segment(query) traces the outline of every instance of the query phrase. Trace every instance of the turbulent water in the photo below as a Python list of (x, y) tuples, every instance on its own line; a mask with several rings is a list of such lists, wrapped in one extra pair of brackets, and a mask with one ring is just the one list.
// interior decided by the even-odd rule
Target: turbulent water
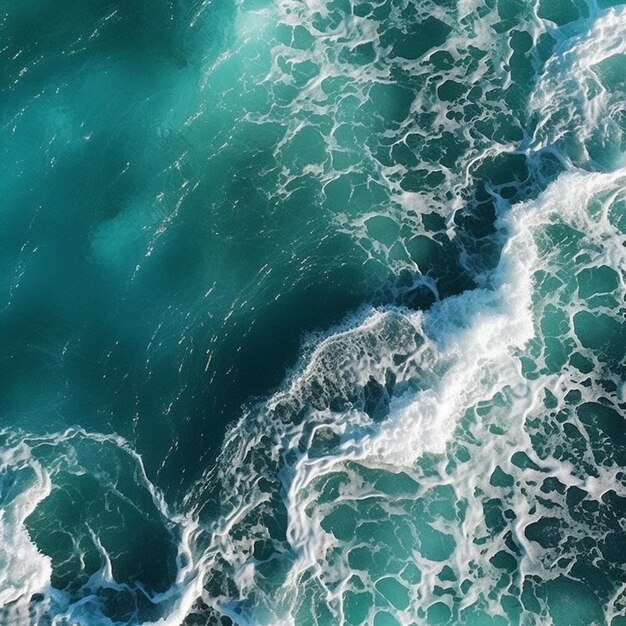
[(615, 0), (185, 0), (0, 0), (0, 623), (7, 626), (218, 625), (626, 625), (626, 6)]

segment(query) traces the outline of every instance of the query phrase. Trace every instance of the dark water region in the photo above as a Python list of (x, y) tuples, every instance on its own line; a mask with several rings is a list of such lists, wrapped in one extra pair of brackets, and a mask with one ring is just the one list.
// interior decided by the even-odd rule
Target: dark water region
[[(15, 549), (0, 556), (7, 573), (0, 586), (7, 621), (82, 624), (169, 622), (267, 624), (523, 623), (588, 624), (603, 618), (619, 626), (623, 503), (624, 339), (623, 199), (619, 193), (624, 150), (624, 12), (619, 2), (384, 2), (149, 1), (2, 2), (0, 18), (0, 212), (2, 501), (9, 512), (5, 535), (16, 537)], [(520, 256), (533, 260), (529, 314), (537, 334), (520, 346), (513, 339), (496, 359), (481, 343), (451, 350), (443, 328), (457, 324), (480, 336), (486, 290), (520, 306), (491, 342), (507, 336), (526, 312), (518, 274), (499, 279)], [(403, 397), (425, 407), (431, 392), (456, 416), (429, 445), (429, 422), (403, 421), (393, 437), (384, 430), (407, 413)], [(447, 371), (473, 371), (486, 388), (469, 394), (463, 410), (448, 401)], [(469, 556), (460, 539), (472, 517), (466, 511), (480, 511), (484, 531)], [(421, 452), (392, 471), (397, 437), (413, 440)], [(539, 217), (507, 222), (512, 206), (537, 203)], [(509, 449), (494, 468), (479, 459), (498, 458), (496, 438), (509, 431)], [(464, 461), (488, 483), (461, 485)], [(306, 549), (306, 521), (328, 538)], [(521, 380), (499, 367), (514, 353)], [(519, 409), (518, 388), (542, 403)], [(303, 466), (309, 470), (298, 501), (295, 486)], [(556, 555), (554, 576), (537, 564)], [(570, 198), (562, 173), (582, 192)], [(356, 433), (354, 450), (346, 452), (346, 433)], [(463, 579), (459, 562), (477, 562)], [(521, 519), (522, 541), (509, 529)], [(520, 499), (535, 502), (522, 517)], [(530, 232), (528, 249), (513, 247)], [(317, 470), (316, 458), (334, 469)]]
[[(6, 14), (3, 35), (18, 58), (4, 53), (5, 159), (13, 165), (4, 172), (4, 280), (8, 293), (3, 324), (8, 341), (3, 370), (3, 409), (12, 423), (35, 433), (77, 424), (91, 430), (118, 433), (135, 441), (151, 474), (164, 473), (164, 485), (188, 487), (206, 450), (218, 446), (224, 426), (252, 395), (264, 393), (279, 383), (288, 364), (293, 364), (303, 331), (328, 327), (374, 294), (382, 279), (364, 266), (365, 254), (346, 234), (334, 232), (319, 204), (319, 185), (308, 179), (285, 200), (272, 198), (273, 150), (281, 128), (256, 129), (239, 123), (236, 114), (218, 112), (200, 130), (172, 130), (187, 115), (224, 105), (198, 93), (204, 66), (232, 42), (232, 6), (217, 7), (193, 30), (188, 24), (197, 6), (97, 3), (85, 3), (78, 9), (42, 3), (24, 3)], [(422, 237), (411, 242), (412, 256), (424, 258), (429, 271), (443, 273), (455, 293), (458, 281), (454, 257), (439, 243)], [(216, 143), (234, 131), (233, 145), (214, 153)], [(373, 205), (370, 193), (356, 207), (361, 213)], [(438, 231), (444, 226), (433, 216)]]
[[(367, 296), (367, 281), (347, 237), (327, 232), (314, 206), (285, 206), (261, 197), (253, 182), (271, 156), (272, 138), (256, 138), (241, 128), (234, 147), (215, 156), (213, 142), (201, 143), (207, 133), (230, 132), (232, 119), (212, 121), (199, 137), (189, 138), (169, 126), (193, 111), (206, 53), (186, 44), (190, 7), (154, 9), (146, 4), (86, 3), (78, 13), (55, 5), (37, 10), (23, 6), (8, 15), (8, 39), (21, 56), (5, 66), (5, 157), (17, 163), (4, 175), (5, 199), (12, 201), (3, 215), (6, 303), (3, 325), (8, 339), (4, 361), (3, 409), (19, 425), (31, 431), (57, 429), (76, 424), (98, 431), (115, 432), (136, 440), (153, 475), (168, 460), (172, 467), (165, 483), (189, 484), (205, 450), (219, 444), (224, 425), (251, 395), (265, 392), (280, 382), (286, 365), (295, 358), (301, 332), (335, 321)], [(212, 46), (229, 38), (211, 21)], [(13, 67), (29, 67), (25, 80), (12, 87), (17, 75)], [(228, 28), (227, 6), (217, 14)], [(90, 45), (88, 27), (99, 32)], [(336, 290), (328, 294), (329, 272)], [(344, 254), (346, 267), (333, 267)]]

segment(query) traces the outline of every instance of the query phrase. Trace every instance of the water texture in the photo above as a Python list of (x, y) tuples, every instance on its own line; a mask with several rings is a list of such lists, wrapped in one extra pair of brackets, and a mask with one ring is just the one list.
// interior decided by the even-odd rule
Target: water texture
[(613, 0), (383, 0), (151, 0), (0, 0), (0, 623), (10, 626), (216, 625), (312, 625), (625, 626), (626, 615), (626, 6)]

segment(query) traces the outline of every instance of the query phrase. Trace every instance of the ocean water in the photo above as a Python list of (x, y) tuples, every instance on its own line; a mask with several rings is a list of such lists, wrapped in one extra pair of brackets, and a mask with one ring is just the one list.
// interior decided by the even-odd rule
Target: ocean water
[(125, 0), (0, 0), (0, 624), (9, 626), (218, 625), (313, 625), (624, 626), (626, 622), (626, 5), (616, 0)]

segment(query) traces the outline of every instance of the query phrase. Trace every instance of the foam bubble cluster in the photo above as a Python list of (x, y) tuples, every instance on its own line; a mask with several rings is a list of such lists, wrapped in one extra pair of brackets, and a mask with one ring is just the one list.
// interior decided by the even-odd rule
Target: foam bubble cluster
[[(29, 393), (7, 393), (6, 410), (17, 420), (0, 441), (0, 621), (12, 624), (226, 624), (361, 625), (621, 625), (626, 613), (626, 201), (624, 75), (626, 11), (616, 2), (393, 0), (243, 0), (237, 3), (168, 3), (159, 9), (85, 6), (90, 34), (70, 21), (50, 30), (54, 60), (46, 67), (39, 41), (18, 46), (23, 13), (5, 14), (10, 43), (0, 51), (7, 77), (2, 152), (17, 165), (0, 186), (25, 212), (16, 229), (25, 243), (9, 250), (4, 314), (41, 309), (48, 324), (20, 326), (25, 352), (7, 357), (17, 381), (28, 370)], [(32, 275), (48, 278), (53, 253), (36, 243), (49, 229), (69, 178), (79, 188), (61, 230), (69, 252), (58, 270), (64, 281), (55, 292), (28, 287)], [(109, 156), (101, 198), (92, 198), (100, 172), (81, 168), (97, 145)], [(235, 413), (216, 459), (207, 443)], [(91, 93), (110, 94), (107, 110), (92, 106)], [(93, 281), (107, 288), (92, 303), (84, 296)], [(158, 47), (133, 38), (146, 24)], [(102, 130), (127, 126), (124, 142)], [(291, 357), (296, 363), (280, 385), (280, 375)], [(22, 179), (44, 181), (25, 192)], [(40, 87), (42, 67), (53, 77)]]

